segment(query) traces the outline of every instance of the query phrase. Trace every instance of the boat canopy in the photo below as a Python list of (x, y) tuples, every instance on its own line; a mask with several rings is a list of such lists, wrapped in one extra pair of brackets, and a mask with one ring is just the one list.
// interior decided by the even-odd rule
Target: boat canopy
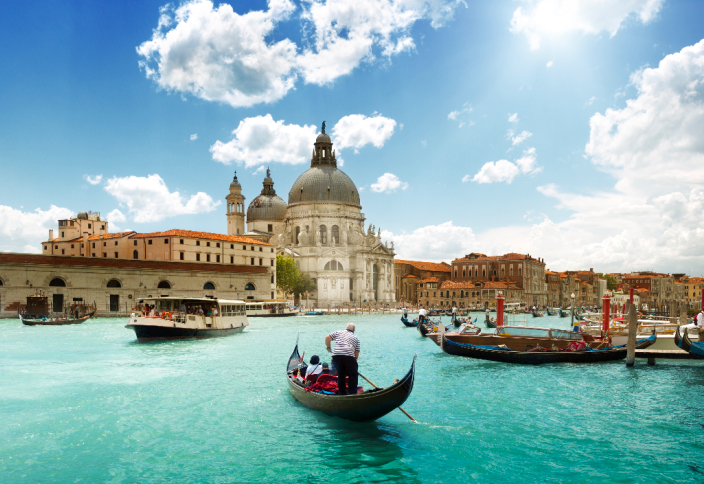
[(519, 337), (552, 338), (558, 339), (583, 340), (583, 338), (581, 334), (566, 330), (542, 328), (515, 326), (503, 326), (498, 329), (496, 333), (500, 336)]

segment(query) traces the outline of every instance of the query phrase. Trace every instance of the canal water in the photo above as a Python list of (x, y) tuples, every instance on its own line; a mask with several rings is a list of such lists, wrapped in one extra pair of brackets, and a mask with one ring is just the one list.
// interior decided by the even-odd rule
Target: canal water
[[(95, 319), (73, 327), (25, 327), (15, 320), (0, 321), (0, 483), (93, 482), (360, 482), (704, 482), (704, 362), (660, 361), (653, 367), (638, 359), (635, 368), (625, 368), (625, 361), (592, 365), (517, 366), (448, 356), (414, 329), (404, 327), (396, 315), (311, 316), (277, 319), (253, 319), (244, 334), (223, 338), (138, 344), (123, 319)], [(324, 336), (354, 320), (361, 343), (360, 371), (381, 387), (406, 374), (414, 354), (418, 354), (416, 384), (404, 408), (420, 422), (415, 424), (397, 410), (373, 423), (360, 424), (329, 417), (301, 406), (289, 395), (283, 370), (300, 330), (300, 347), (307, 357), (318, 353), (325, 361)], [(570, 320), (545, 317), (540, 325), (567, 328)]]

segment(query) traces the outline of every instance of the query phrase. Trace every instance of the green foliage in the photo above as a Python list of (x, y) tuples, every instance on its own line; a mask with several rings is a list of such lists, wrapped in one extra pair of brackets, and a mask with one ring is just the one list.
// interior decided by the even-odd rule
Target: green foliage
[(296, 300), (302, 294), (316, 290), (316, 286), (309, 274), (301, 274), (293, 258), (278, 255), (276, 264), (277, 276), (277, 286), (286, 296), (293, 295)]
[(611, 291), (613, 291), (617, 289), (617, 283), (616, 279), (612, 276), (607, 274), (601, 273), (599, 273), (599, 278), (604, 279), (607, 281), (607, 289)]

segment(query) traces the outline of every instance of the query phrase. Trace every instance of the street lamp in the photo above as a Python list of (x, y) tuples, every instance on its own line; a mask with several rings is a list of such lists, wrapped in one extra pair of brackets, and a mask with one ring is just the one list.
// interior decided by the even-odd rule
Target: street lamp
[(574, 328), (574, 313), (575, 309), (574, 305), (575, 295), (573, 292), (570, 297), (571, 297), (571, 327)]

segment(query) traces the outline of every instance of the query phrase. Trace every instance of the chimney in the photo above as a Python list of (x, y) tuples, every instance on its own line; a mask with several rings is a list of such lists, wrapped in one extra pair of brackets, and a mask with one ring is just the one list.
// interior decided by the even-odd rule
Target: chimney
[(53, 241), (54, 238), (53, 233), (53, 229), (49, 229), (49, 241)]
[(594, 269), (592, 268), (590, 268), (590, 272), (594, 272)]

